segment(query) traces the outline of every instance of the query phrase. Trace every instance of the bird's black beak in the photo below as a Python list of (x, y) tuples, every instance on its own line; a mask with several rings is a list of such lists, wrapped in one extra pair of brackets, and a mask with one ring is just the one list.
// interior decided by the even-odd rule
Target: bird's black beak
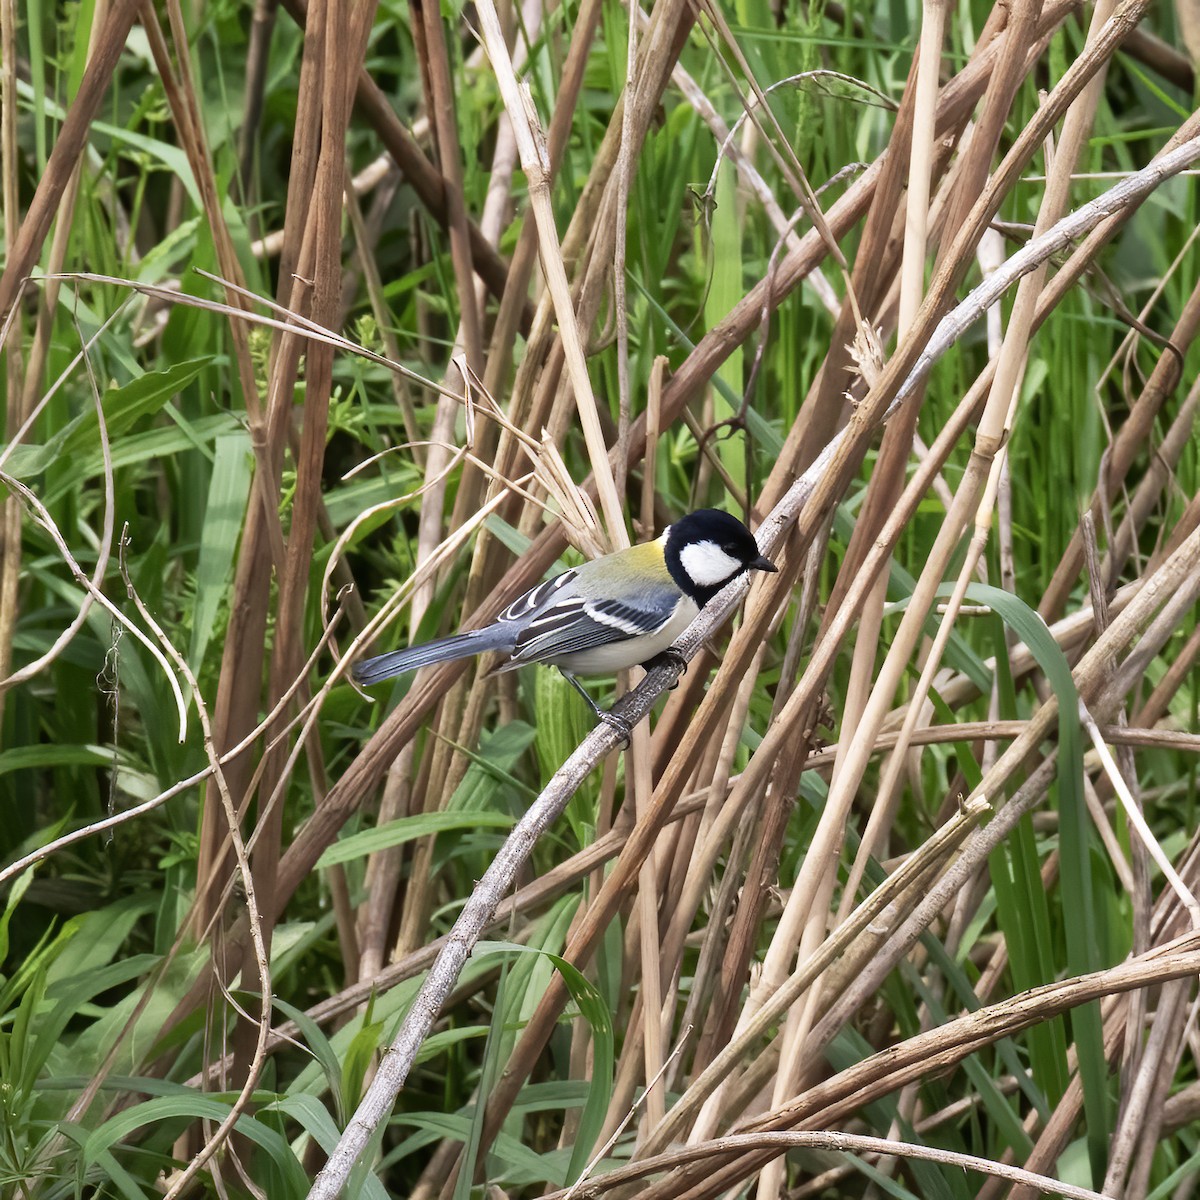
[(778, 569), (775, 564), (761, 554), (749, 564), (749, 569), (772, 573), (776, 573)]

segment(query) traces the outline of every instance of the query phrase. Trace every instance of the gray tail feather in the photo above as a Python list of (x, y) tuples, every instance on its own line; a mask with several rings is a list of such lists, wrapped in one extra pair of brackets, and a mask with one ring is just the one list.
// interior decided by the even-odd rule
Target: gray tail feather
[(400, 674), (438, 663), (455, 660), (492, 650), (511, 649), (513, 644), (509, 631), (492, 626), (393, 651), (359, 662), (352, 669), (352, 676), (357, 683), (367, 686)]

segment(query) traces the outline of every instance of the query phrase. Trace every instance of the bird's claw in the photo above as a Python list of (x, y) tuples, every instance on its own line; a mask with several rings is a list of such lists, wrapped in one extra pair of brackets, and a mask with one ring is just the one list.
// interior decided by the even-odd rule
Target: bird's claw
[(597, 714), (600, 720), (611, 727), (622, 737), (624, 744), (622, 749), (628, 749), (632, 741), (632, 729), (629, 723), (622, 717), (610, 711), (597, 709)]
[(662, 651), (643, 664), (643, 668), (648, 671), (658, 666), (674, 666), (678, 673), (675, 679), (669, 686), (669, 690), (675, 690), (678, 686), (679, 680), (687, 671), (688, 661), (678, 649), (673, 646)]

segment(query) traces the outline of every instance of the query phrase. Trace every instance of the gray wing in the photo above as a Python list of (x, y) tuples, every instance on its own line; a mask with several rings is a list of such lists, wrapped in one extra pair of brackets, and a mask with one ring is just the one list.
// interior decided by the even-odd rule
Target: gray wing
[(518, 636), (511, 658), (511, 666), (553, 659), (610, 644), (656, 633), (672, 619), (680, 600), (679, 589), (670, 580), (665, 585), (646, 588), (635, 601), (618, 601), (586, 598), (567, 588), (529, 618)]

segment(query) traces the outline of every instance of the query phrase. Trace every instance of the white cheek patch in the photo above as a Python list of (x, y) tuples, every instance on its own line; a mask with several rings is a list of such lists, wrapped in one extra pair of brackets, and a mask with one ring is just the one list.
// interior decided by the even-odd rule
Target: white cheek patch
[(744, 565), (721, 549), (716, 543), (707, 540), (686, 545), (680, 550), (680, 561), (686, 573), (700, 587), (712, 587), (725, 582), (744, 569)]

